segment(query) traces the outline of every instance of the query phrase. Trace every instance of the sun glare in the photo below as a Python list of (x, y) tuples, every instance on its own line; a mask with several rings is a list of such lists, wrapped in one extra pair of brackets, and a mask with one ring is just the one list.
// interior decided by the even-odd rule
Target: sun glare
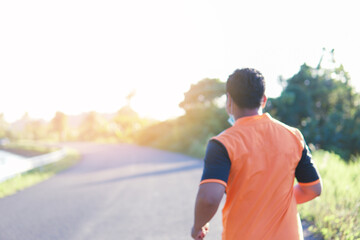
[[(140, 1), (143, 7), (139, 9), (138, 3), (111, 1), (106, 3), (81, 1), (63, 1), (59, 3), (43, 1), (31, 2), (21, 0), (21, 8), (17, 3), (3, 0), (0, 4), (0, 59), (2, 92), (0, 96), (0, 113), (4, 113), (6, 120), (13, 121), (18, 119), (27, 111), (32, 117), (50, 119), (58, 110), (69, 114), (78, 114), (89, 111), (108, 112), (115, 112), (126, 104), (126, 96), (135, 88), (137, 93), (132, 102), (132, 107), (142, 115), (163, 120), (183, 113), (178, 105), (191, 85), (205, 78), (220, 78), (223, 82), (234, 69), (244, 67), (254, 67), (263, 72), (268, 84), (267, 95), (276, 96), (282, 91), (276, 80), (280, 74), (288, 78), (297, 72), (302, 63), (317, 64), (323, 47), (335, 48), (335, 55), (352, 77), (352, 82), (360, 90), (360, 74), (355, 57), (360, 54), (359, 44), (360, 37), (353, 24), (359, 21), (357, 14), (350, 14), (357, 8), (344, 4), (340, 6), (323, 1), (308, 5), (293, 6), (282, 1), (271, 3), (271, 7), (281, 3), (287, 10), (277, 8), (271, 11), (259, 9), (260, 17), (253, 18), (251, 12), (243, 11), (238, 15), (238, 9), (254, 8), (256, 4), (249, 1), (243, 3), (233, 2), (185, 1), (177, 2), (159, 1), (152, 3)], [(319, 23), (319, 14), (324, 14), (324, 6), (328, 7), (326, 14), (339, 16)], [(342, 29), (342, 34), (333, 34), (337, 28)], [(307, 11), (306, 18), (301, 12)]]

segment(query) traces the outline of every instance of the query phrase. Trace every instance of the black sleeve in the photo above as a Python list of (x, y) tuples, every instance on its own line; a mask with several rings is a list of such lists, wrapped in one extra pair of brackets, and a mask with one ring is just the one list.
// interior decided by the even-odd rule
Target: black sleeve
[(216, 140), (210, 140), (208, 144), (204, 161), (204, 167), (203, 174), (201, 180), (202, 181), (208, 179), (216, 179), (221, 180), (227, 183), (229, 175), (231, 163), (228, 153), (226, 149), (223, 144)]
[(304, 150), (303, 150), (301, 159), (298, 164), (295, 171), (295, 176), (298, 182), (303, 183), (308, 183), (313, 182), (319, 179), (319, 175), (312, 160), (312, 156), (309, 149), (307, 145), (305, 144)]

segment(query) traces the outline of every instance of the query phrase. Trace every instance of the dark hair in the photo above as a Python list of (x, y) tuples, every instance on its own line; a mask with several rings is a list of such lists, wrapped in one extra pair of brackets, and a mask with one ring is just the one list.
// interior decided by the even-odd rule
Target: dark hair
[(260, 107), (262, 99), (264, 95), (265, 89), (265, 83), (263, 75), (257, 70), (250, 68), (239, 69), (235, 70), (233, 74), (230, 75), (227, 81), (226, 86), (226, 90), (230, 95), (238, 107), (251, 109)]

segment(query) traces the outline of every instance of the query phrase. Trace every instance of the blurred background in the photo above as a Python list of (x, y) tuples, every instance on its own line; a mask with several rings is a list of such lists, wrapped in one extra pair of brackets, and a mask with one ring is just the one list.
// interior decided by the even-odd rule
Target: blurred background
[[(323, 194), (322, 201), (316, 201), (299, 209), (308, 221), (313, 223), (312, 230), (328, 239), (360, 239), (360, 190), (358, 185), (360, 166), (360, 69), (358, 65), (360, 35), (357, 24), (360, 20), (355, 1), (227, 1), (143, 1), (1, 1), (0, 6), (0, 149), (17, 152), (27, 148), (34, 150), (57, 142), (90, 141), (105, 143), (129, 143), (154, 147), (203, 158), (208, 139), (229, 127), (225, 108), (225, 81), (236, 68), (251, 67), (260, 70), (266, 78), (266, 93), (269, 98), (266, 111), (279, 120), (300, 129), (313, 152), (319, 169), (329, 190)], [(338, 171), (346, 173), (339, 178)]]

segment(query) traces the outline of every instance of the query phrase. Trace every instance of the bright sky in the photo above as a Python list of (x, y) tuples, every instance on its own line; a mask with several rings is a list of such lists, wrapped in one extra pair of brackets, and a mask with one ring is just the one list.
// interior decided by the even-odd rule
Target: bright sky
[(357, 1), (308, 1), (270, 1), (184, 0), (180, 1), (160, 0), (111, 1), (107, 0), (65, 0), (59, 1), (43, 0), (0, 1), (0, 110), (9, 122), (20, 118), (27, 110), (31, 117), (51, 119), (58, 110), (70, 115), (94, 110), (100, 112), (115, 112), (125, 104), (125, 96), (135, 89), (136, 93), (132, 103), (133, 108), (143, 116), (165, 119), (182, 113), (178, 106), (191, 84), (207, 77), (225, 80), (236, 68), (253, 67), (262, 71), (267, 81), (267, 95), (276, 96), (282, 91), (276, 82), (279, 75), (289, 77), (297, 72), (304, 62), (316, 67), (322, 52), (322, 48), (335, 49), (335, 57), (351, 75), (353, 84), (360, 90), (360, 70), (358, 64), (360, 53), (360, 39), (358, 5)]

